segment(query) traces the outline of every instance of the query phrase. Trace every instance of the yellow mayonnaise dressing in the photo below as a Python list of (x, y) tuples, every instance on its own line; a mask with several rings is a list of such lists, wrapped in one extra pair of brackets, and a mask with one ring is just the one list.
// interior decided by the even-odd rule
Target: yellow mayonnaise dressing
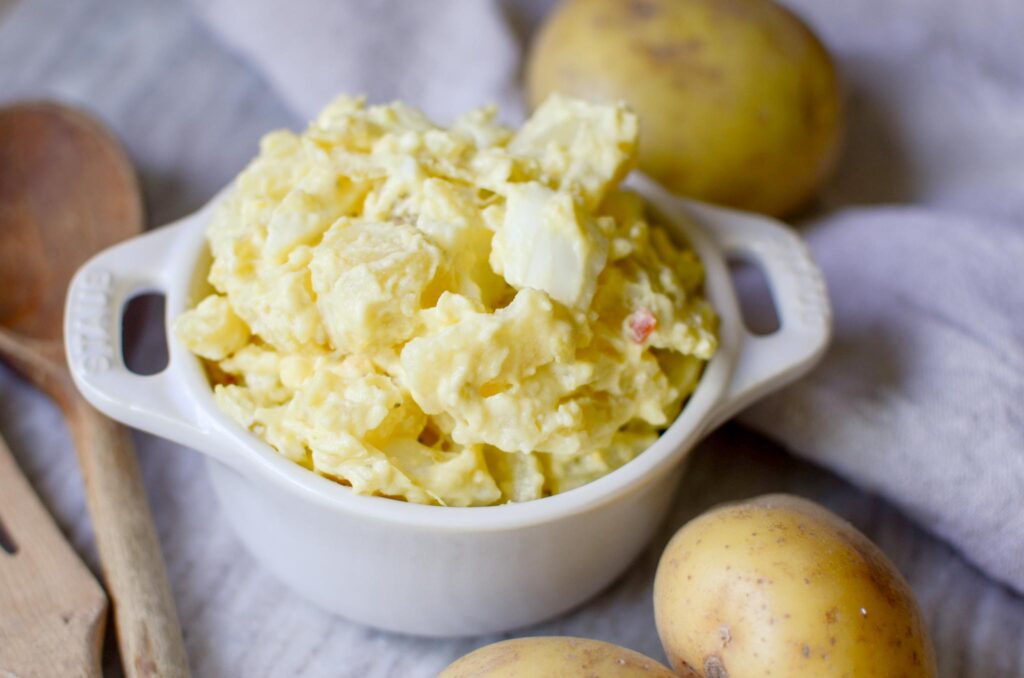
[(341, 97), (328, 106), (302, 135), (280, 130), (263, 138), (259, 155), (240, 176), (208, 227), (213, 293), (176, 320), (176, 336), (208, 363), (218, 406), (287, 458), (363, 493), (447, 506), (474, 506), (535, 499), (571, 489), (608, 473), (641, 453), (676, 416), (717, 346), (715, 315), (701, 293), (703, 270), (693, 251), (672, 243), (663, 229), (649, 222), (641, 197), (617, 187), (636, 159), (637, 119), (627, 108), (553, 96), (516, 132), (495, 122), (493, 109), (477, 109), (442, 129), (404, 103), (367, 107), (362, 99)]

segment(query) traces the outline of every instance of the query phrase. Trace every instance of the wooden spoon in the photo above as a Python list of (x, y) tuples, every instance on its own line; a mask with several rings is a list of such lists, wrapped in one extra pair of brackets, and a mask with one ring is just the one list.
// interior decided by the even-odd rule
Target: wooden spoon
[(0, 676), (85, 676), (101, 678), (100, 652), (106, 617), (107, 598), (101, 587), (68, 543), (18, 468), (4, 442), (0, 438), (0, 515), (0, 641)]
[(69, 422), (83, 476), (106, 587), (111, 599), (122, 663), (127, 676), (188, 676), (187, 660), (151, 514), (127, 430), (99, 414), (78, 394), (67, 371), (61, 337), (65, 291), (74, 272), (91, 254), (142, 231), (143, 215), (139, 188), (129, 160), (111, 135), (87, 115), (55, 104), (25, 104), (0, 110), (0, 355), (57, 401)]

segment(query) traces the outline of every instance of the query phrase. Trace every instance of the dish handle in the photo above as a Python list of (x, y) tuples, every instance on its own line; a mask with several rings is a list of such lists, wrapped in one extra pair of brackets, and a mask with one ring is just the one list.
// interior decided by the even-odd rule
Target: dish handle
[(739, 356), (730, 384), (709, 420), (710, 428), (717, 427), (766, 394), (802, 376), (822, 357), (831, 337), (831, 309), (823, 276), (804, 241), (791, 228), (769, 218), (684, 200), (686, 209), (705, 226), (704, 230), (718, 245), (727, 259), (739, 259), (758, 266), (765, 276), (779, 320), (779, 327), (775, 332), (765, 335), (752, 334), (744, 325), (740, 329)]
[(192, 447), (200, 446), (204, 432), (198, 425), (198, 413), (183, 405), (184, 400), (176, 397), (181, 389), (172, 370), (166, 369), (154, 375), (140, 375), (129, 370), (122, 359), (122, 316), (127, 302), (142, 294), (167, 292), (170, 269), (184, 223), (154, 230), (104, 250), (85, 263), (72, 278), (66, 297), (64, 320), (64, 338), (66, 358), (74, 383), (83, 396), (95, 407), (110, 418)]

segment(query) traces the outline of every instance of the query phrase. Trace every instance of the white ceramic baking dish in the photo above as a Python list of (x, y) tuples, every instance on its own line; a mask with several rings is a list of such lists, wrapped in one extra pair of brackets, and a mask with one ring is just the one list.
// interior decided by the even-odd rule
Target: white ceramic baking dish
[[(672, 197), (645, 178), (634, 176), (630, 182), (648, 198), (676, 234), (690, 241), (706, 265), (706, 293), (721, 317), (721, 345), (680, 416), (652, 447), (620, 469), (581, 488), (537, 501), (492, 507), (458, 508), (427, 506), (359, 495), (288, 461), (217, 409), (201, 363), (168, 331), (169, 365), (159, 374), (144, 377), (130, 372), (122, 361), (121, 318), (125, 304), (136, 295), (154, 291), (166, 295), (167, 324), (205, 294), (209, 255), (203, 235), (218, 197), (195, 214), (104, 251), (83, 266), (71, 282), (65, 316), (67, 359), (77, 387), (94, 406), (114, 419), (208, 454), (210, 479), (228, 519), (255, 557), (287, 584), (318, 605), (355, 621), (388, 630), (428, 636), (461, 636), (502, 631), (540, 621), (578, 605), (608, 585), (641, 552), (664, 517), (689, 452), (701, 437), (751, 402), (803, 374), (822, 355), (830, 335), (830, 310), (822, 278), (800, 237), (772, 220)], [(745, 330), (726, 261), (737, 256), (758, 264), (767, 278), (782, 326), (773, 335), (756, 336)]]

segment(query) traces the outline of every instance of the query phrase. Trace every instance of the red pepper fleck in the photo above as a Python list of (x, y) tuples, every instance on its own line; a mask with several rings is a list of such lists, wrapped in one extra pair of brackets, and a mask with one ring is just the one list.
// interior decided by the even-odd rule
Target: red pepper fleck
[(654, 330), (657, 324), (657, 319), (649, 309), (645, 308), (640, 308), (628, 316), (627, 323), (632, 333), (632, 338), (636, 343), (641, 344), (645, 342), (649, 336)]

